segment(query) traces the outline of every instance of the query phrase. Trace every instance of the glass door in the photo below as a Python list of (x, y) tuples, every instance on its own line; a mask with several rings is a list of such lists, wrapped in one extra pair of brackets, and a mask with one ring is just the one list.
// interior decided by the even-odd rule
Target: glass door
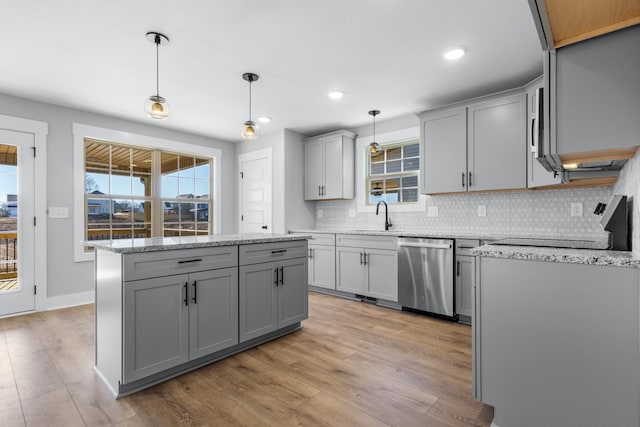
[(0, 130), (0, 316), (33, 310), (35, 302), (35, 288), (34, 277), (35, 263), (34, 250), (35, 246), (34, 229), (34, 159), (33, 150), (34, 142), (32, 134)]

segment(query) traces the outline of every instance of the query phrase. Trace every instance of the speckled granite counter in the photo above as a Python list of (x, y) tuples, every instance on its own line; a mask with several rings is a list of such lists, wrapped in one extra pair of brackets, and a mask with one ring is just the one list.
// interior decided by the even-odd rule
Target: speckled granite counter
[(381, 230), (366, 230), (362, 229), (350, 230), (323, 230), (301, 229), (291, 229), (290, 233), (303, 234), (317, 233), (326, 234), (339, 234), (362, 235), (381, 236), (404, 237), (429, 238), (467, 239), (486, 240), (496, 240), (511, 237), (511, 235), (495, 234), (457, 233), (437, 231), (413, 231), (391, 230), (387, 231)]
[(117, 253), (130, 253), (151, 252), (169, 250), (222, 246), (280, 242), (297, 240), (309, 238), (310, 236), (302, 234), (290, 235), (252, 233), (254, 234), (231, 234), (196, 236), (143, 238), (88, 241), (83, 242), (85, 246), (95, 247)]
[(526, 246), (505, 246), (485, 245), (470, 250), (471, 254), (486, 257), (553, 262), (625, 267), (634, 268), (640, 268), (640, 255), (625, 251), (590, 250), (582, 249), (546, 248)]

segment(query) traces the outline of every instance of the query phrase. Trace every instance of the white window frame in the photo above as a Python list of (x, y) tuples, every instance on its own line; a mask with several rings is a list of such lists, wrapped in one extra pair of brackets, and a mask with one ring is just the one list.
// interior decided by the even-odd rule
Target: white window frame
[[(357, 212), (375, 212), (376, 206), (367, 204), (368, 194), (366, 185), (368, 173), (369, 144), (373, 141), (373, 136), (358, 137), (355, 144), (356, 150), (356, 190)], [(420, 134), (419, 127), (413, 127), (405, 129), (376, 135), (376, 142), (382, 147), (396, 145), (404, 141), (419, 139)], [(427, 196), (419, 193), (417, 202), (413, 203), (399, 204), (395, 204), (390, 205), (390, 210), (394, 212), (426, 212)], [(423, 161), (422, 153), (420, 153), (420, 162)]]
[(221, 208), (220, 204), (221, 180), (222, 150), (215, 148), (192, 144), (123, 131), (92, 126), (77, 123), (73, 123), (73, 165), (74, 187), (74, 262), (93, 261), (94, 257), (93, 253), (84, 251), (82, 242), (85, 238), (85, 216), (84, 211), (85, 183), (84, 138), (91, 138), (138, 147), (162, 150), (197, 156), (213, 158), (213, 176), (214, 182), (211, 200), (213, 211), (212, 233), (217, 234), (221, 228)]

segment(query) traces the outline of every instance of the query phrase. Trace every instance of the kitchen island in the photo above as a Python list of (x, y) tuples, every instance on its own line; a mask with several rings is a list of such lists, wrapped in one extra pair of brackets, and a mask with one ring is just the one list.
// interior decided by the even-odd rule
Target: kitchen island
[(520, 426), (639, 426), (640, 419), (640, 257), (630, 252), (487, 245), (471, 250), (474, 255), (480, 256), (478, 281), (475, 291), (473, 343), (474, 392), (477, 399), (495, 407), (493, 426), (501, 427)]
[(299, 329), (302, 321), (308, 317), (307, 272), (307, 241), (305, 236), (250, 234), (92, 241), (84, 243), (95, 248), (95, 292), (96, 340), (95, 369), (116, 397), (121, 397)]

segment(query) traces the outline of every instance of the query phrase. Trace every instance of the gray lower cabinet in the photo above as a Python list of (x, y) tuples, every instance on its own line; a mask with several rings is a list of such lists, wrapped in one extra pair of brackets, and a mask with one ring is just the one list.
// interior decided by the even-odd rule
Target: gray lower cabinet
[(307, 259), (298, 257), (263, 263), (244, 265), (239, 268), (239, 336), (240, 342), (244, 342), (308, 318)]
[(327, 233), (312, 233), (308, 248), (308, 284), (311, 286), (334, 290), (336, 289), (335, 247), (335, 234)]
[(217, 270), (124, 282), (124, 383), (134, 381), (238, 344), (237, 313), (238, 284), (237, 267)]
[(476, 284), (476, 257), (470, 254), (469, 250), (480, 245), (480, 241), (471, 239), (456, 239), (456, 260), (455, 283), (455, 300), (456, 312), (459, 316), (459, 321), (463, 323), (471, 324), (473, 315), (473, 294)]

